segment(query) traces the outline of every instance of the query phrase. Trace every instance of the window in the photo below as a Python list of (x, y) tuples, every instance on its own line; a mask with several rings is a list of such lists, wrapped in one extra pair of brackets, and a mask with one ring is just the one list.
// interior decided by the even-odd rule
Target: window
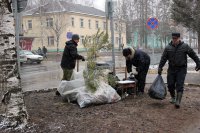
[(84, 26), (84, 20), (82, 19), (80, 19), (80, 27), (83, 28)]
[(88, 20), (88, 26), (90, 30), (91, 28), (91, 20)]
[(28, 29), (32, 29), (32, 20), (28, 20)]
[(53, 18), (48, 18), (46, 19), (47, 25), (47, 27), (53, 27)]
[(84, 40), (84, 36), (81, 36), (81, 44), (83, 44)]
[(48, 46), (54, 46), (54, 36), (49, 36), (48, 39)]
[(72, 16), (71, 21), (71, 26), (74, 27), (74, 18)]
[(103, 22), (103, 29), (106, 30), (106, 22)]
[(99, 23), (100, 22), (96, 21), (96, 29), (100, 28), (99, 27)]

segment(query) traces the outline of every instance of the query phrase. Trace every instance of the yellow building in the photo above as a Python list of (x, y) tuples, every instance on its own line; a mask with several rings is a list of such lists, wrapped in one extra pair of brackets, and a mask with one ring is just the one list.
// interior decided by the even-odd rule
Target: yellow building
[[(57, 43), (58, 45), (59, 51), (63, 51), (66, 41), (69, 40), (72, 34), (79, 34), (80, 38), (80, 41), (78, 46), (78, 50), (83, 50), (82, 39), (86, 36), (90, 36), (96, 33), (98, 29), (106, 32), (106, 25), (107, 25), (106, 21), (105, 12), (92, 7), (85, 6), (77, 4), (68, 3), (64, 1), (57, 1), (46, 4), (40, 7), (29, 10), (23, 13), (22, 21), (23, 27), (22, 25), (23, 33), (24, 37), (33, 37), (34, 39), (32, 46), (32, 50), (36, 50), (40, 47), (44, 46), (47, 47), (48, 51), (57, 51)], [(122, 44), (126, 44), (126, 24), (124, 23), (119, 24), (117, 20), (114, 20), (114, 45), (117, 50)], [(108, 20), (108, 30), (109, 36), (111, 39), (110, 32), (111, 34), (110, 27), (110, 23)], [(119, 44), (120, 40), (119, 35), (121, 32), (121, 44)]]

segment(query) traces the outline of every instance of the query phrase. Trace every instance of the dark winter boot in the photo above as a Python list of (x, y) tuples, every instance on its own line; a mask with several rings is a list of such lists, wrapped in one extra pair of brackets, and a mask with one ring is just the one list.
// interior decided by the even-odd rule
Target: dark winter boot
[(55, 92), (56, 96), (60, 96), (60, 93), (57, 91)]
[(180, 105), (182, 97), (183, 92), (178, 92), (177, 94), (175, 106), (176, 108), (180, 108)]
[(170, 103), (175, 104), (176, 103), (175, 92), (176, 91), (170, 91), (171, 98)]

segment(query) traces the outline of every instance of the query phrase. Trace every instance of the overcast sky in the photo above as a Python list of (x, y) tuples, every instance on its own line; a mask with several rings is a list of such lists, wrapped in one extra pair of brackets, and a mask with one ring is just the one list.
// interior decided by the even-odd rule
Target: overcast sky
[(94, 0), (94, 7), (101, 10), (105, 11), (105, 1), (107, 0)]

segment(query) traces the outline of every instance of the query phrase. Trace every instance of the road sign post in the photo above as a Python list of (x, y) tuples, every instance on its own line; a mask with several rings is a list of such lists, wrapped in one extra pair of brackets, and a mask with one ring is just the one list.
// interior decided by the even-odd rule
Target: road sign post
[(110, 19), (110, 25), (111, 33), (111, 37), (112, 51), (112, 59), (113, 65), (112, 63), (113, 67), (113, 74), (115, 75), (116, 74), (115, 69), (115, 60), (114, 45), (114, 29), (113, 24), (114, 26), (113, 21), (113, 11), (114, 13), (113, 5), (113, 1), (111, 0), (106, 0), (106, 8), (105, 6), (106, 10), (105, 8), (106, 12), (106, 16)]
[(148, 29), (153, 30), (157, 29), (158, 27), (158, 19), (153, 17), (149, 18), (148, 17), (146, 25)]
[[(147, 29), (152, 30), (153, 30), (152, 39), (153, 37), (153, 47), (152, 52), (154, 60), (155, 58), (155, 54), (154, 50), (155, 42), (154, 36), (156, 36), (155, 33), (155, 29), (159, 28), (158, 27), (158, 23), (159, 25), (158, 19), (154, 17), (149, 17), (151, 18), (148, 18), (146, 23)], [(154, 63), (153, 66), (154, 68)]]
[(19, 13), (24, 10), (27, 4), (27, 0), (12, 0), (13, 10), (13, 12), (15, 20), (15, 40), (17, 55), (17, 63), (18, 67), (19, 77), (21, 76), (20, 65), (19, 49), (19, 33), (20, 29), (19, 22), (20, 22)]

